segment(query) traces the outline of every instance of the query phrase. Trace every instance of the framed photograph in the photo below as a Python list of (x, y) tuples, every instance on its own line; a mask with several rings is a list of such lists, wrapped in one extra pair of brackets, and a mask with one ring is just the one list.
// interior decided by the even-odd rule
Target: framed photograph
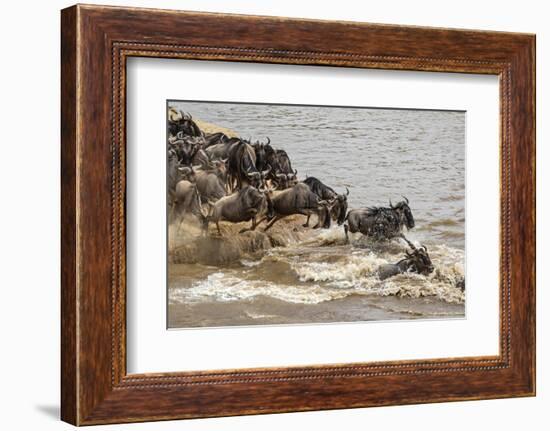
[(62, 287), (62, 420), (81, 425), (513, 397), (535, 395), (535, 35), (81, 5), (62, 10)]

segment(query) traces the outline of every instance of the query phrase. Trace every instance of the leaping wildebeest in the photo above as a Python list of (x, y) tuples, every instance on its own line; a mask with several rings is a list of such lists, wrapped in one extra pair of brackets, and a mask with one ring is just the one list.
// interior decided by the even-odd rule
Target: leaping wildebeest
[(178, 232), (184, 217), (184, 215), (189, 213), (195, 215), (202, 224), (204, 230), (207, 228), (207, 213), (203, 208), (202, 204), (196, 184), (186, 180), (180, 180), (175, 187), (174, 200), (172, 206), (170, 215), (172, 221), (178, 221)]
[[(331, 213), (332, 219), (336, 221), (338, 225), (342, 225), (346, 217), (348, 206), (347, 198), (349, 195), (349, 190), (346, 186), (346, 194), (338, 194), (330, 187), (321, 182), (320, 180), (315, 177), (307, 177), (303, 182), (318, 196), (323, 200), (327, 200), (332, 204)], [(309, 222), (309, 217), (307, 223)]]
[(257, 220), (266, 212), (268, 217), (272, 216), (272, 210), (270, 202), (266, 194), (251, 186), (246, 186), (238, 191), (211, 204), (211, 211), (206, 223), (206, 230), (208, 227), (208, 222), (213, 221), (216, 225), (218, 233), (221, 237), (221, 232), (219, 224), (220, 221), (227, 221), (235, 223), (251, 221), (251, 228), (241, 230), (241, 233), (250, 230), (255, 230), (258, 224)]
[(315, 214), (318, 219), (317, 223), (313, 228), (317, 228), (321, 226), (324, 228), (330, 228), (331, 221), (330, 212), (330, 206), (328, 202), (321, 199), (310, 190), (308, 186), (302, 183), (298, 183), (291, 188), (285, 190), (272, 192), (270, 198), (273, 209), (274, 216), (272, 217), (264, 230), (265, 231), (272, 227), (274, 223), (283, 218), (292, 215), (298, 214), (307, 216), (308, 220), (311, 215)]
[(353, 209), (349, 211), (345, 219), (344, 228), (347, 242), (349, 242), (348, 231), (352, 233), (359, 232), (366, 236), (371, 237), (377, 240), (388, 240), (398, 236), (403, 237), (402, 231), (404, 226), (409, 230), (414, 228), (415, 224), (411, 209), (410, 210), (408, 198), (404, 197), (404, 200), (394, 205), (389, 201), (389, 207), (373, 207), (361, 209)]

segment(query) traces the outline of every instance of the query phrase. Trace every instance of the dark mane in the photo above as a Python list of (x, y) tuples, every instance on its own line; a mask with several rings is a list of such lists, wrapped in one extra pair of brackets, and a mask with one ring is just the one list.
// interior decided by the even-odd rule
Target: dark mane
[(388, 207), (377, 207), (371, 206), (373, 207), (368, 207), (367, 210), (368, 215), (370, 215), (375, 216), (380, 214), (385, 213), (392, 211), (392, 209)]

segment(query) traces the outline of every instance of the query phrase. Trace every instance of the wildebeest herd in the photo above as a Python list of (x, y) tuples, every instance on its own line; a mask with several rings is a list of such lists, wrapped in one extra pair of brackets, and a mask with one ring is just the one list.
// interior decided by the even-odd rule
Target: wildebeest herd
[(382, 265), (377, 272), (382, 280), (401, 273), (412, 272), (427, 275), (434, 271), (426, 246), (417, 247), (404, 236), (402, 228), (413, 229), (415, 224), (408, 198), (386, 207), (372, 207), (348, 210), (349, 189), (339, 193), (315, 177), (298, 178), (298, 171), (292, 167), (291, 160), (286, 152), (273, 146), (269, 138), (263, 141), (228, 136), (223, 132), (206, 133), (196, 124), (191, 115), (169, 106), (168, 113), (168, 197), (169, 219), (179, 230), (184, 216), (191, 213), (200, 221), (204, 234), (208, 234), (209, 224), (214, 223), (221, 237), (220, 221), (235, 223), (251, 221), (251, 225), (240, 232), (254, 230), (265, 222), (264, 232), (268, 230), (278, 221), (290, 215), (306, 215), (304, 227), (308, 227), (312, 215), (316, 215), (316, 223), (311, 228), (330, 228), (332, 221), (343, 227), (346, 239), (349, 243), (349, 233), (359, 233), (378, 241), (402, 238), (410, 249), (400, 261), (394, 264)]

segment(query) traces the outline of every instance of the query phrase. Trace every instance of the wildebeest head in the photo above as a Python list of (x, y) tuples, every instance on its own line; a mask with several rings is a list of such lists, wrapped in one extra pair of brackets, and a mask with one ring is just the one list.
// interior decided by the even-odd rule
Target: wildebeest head
[(419, 274), (424, 275), (428, 275), (434, 271), (434, 267), (429, 256), (426, 245), (419, 248), (414, 247), (412, 252), (406, 251), (405, 253), (407, 265), (408, 269)]
[(409, 200), (403, 196), (404, 200), (394, 205), (393, 206), (390, 200), (390, 207), (399, 214), (400, 219), (406, 226), (408, 230), (414, 228), (415, 224), (414, 218), (411, 210), (409, 206)]
[(194, 167), (185, 166), (183, 167), (178, 167), (178, 171), (182, 180), (186, 180), (192, 183), (196, 183), (196, 174), (193, 168)]
[(189, 113), (185, 113), (172, 107), (168, 111), (168, 130), (171, 135), (176, 136), (180, 133), (186, 136), (202, 136), (202, 133), (200, 129)]
[(275, 181), (279, 190), (283, 190), (288, 188), (289, 187), (289, 183), (287, 174), (282, 173), (279, 173), (275, 174)]
[(297, 174), (297, 170), (295, 170), (293, 171), (295, 172), (286, 174), (287, 178), (288, 187), (290, 187), (296, 185), (298, 182)]
[(349, 190), (346, 186), (346, 194), (338, 194), (333, 200), (331, 210), (331, 215), (337, 220), (337, 224), (341, 226), (344, 222), (348, 207), (347, 197), (349, 196)]
[(184, 113), (182, 121), (180, 121), (179, 126), (179, 130), (182, 131), (188, 135), (193, 136), (202, 136), (201, 130), (193, 119), (191, 115)]
[(227, 159), (224, 159), (220, 160), (216, 160), (211, 163), (212, 165), (212, 169), (217, 176), (224, 182), (226, 181), (227, 175), (227, 167), (226, 165)]
[(260, 211), (265, 202), (266, 198), (266, 193), (253, 186), (247, 186), (240, 190), (240, 197), (242, 204), (246, 210), (252, 209), (255, 210)]
[(270, 167), (268, 169), (263, 171), (251, 170), (247, 171), (246, 174), (250, 185), (258, 189), (263, 188), (261, 189), (265, 188), (265, 182), (266, 178), (270, 171)]
[(269, 158), (273, 158), (274, 151), (270, 144), (270, 140), (271, 139), (267, 138), (267, 143), (259, 142), (261, 141), (256, 141), (253, 145), (254, 150), (256, 157), (255, 163), (257, 168), (261, 170), (265, 169), (268, 165)]
[(195, 137), (189, 137), (182, 134), (178, 134), (178, 139), (172, 144), (172, 148), (173, 148), (177, 156), (179, 161), (184, 165), (189, 165), (191, 161), (200, 148), (200, 144)]

